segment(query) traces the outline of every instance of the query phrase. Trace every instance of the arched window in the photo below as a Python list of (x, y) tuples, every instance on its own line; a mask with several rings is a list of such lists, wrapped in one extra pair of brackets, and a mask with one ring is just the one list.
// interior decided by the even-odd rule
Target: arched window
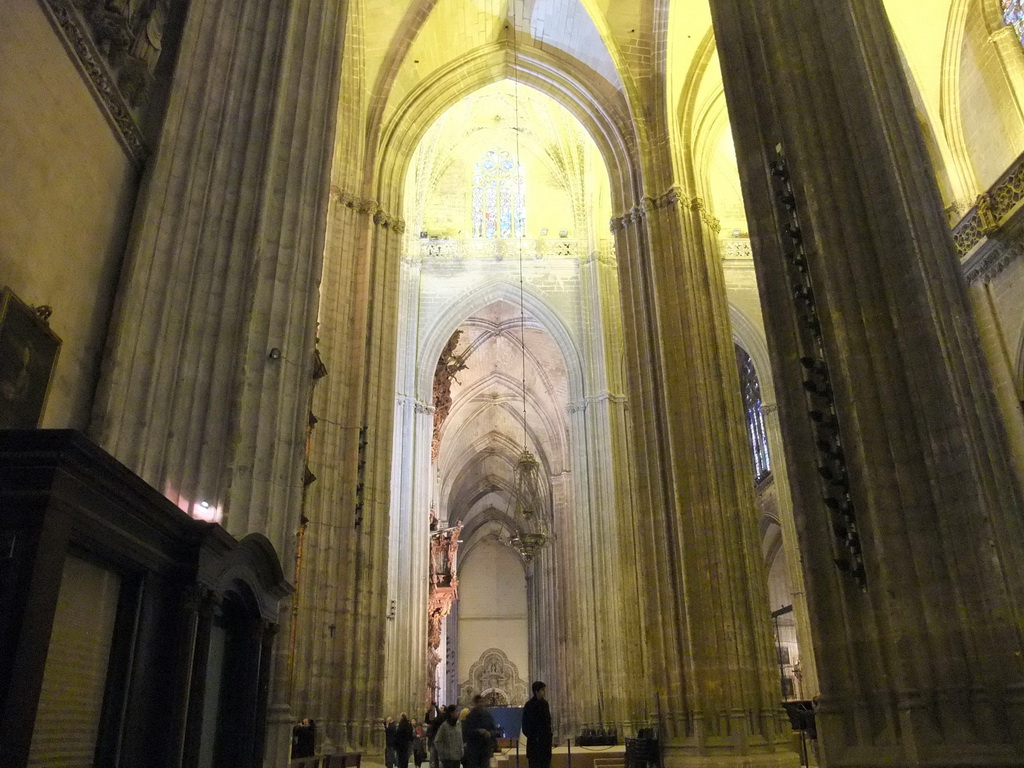
[(473, 237), (497, 238), (522, 237), (525, 233), (525, 186), (522, 169), (509, 152), (502, 150), (490, 150), (476, 164), (473, 183)]
[(1002, 0), (1003, 12), (1003, 18), (1006, 24), (1014, 27), (1018, 37), (1024, 46), (1024, 0)]
[(735, 349), (748, 436), (752, 454), (755, 483), (761, 483), (771, 472), (771, 464), (761, 398), (759, 381), (751, 357), (740, 347), (735, 344)]

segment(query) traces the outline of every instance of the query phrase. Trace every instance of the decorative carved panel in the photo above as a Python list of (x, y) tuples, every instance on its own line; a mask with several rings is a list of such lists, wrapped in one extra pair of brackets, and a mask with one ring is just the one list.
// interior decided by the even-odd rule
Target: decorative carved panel
[(473, 696), (479, 693), (492, 702), (504, 701), (506, 706), (522, 706), (527, 700), (527, 682), (521, 678), (517, 667), (501, 649), (491, 647), (483, 653), (478, 661), (471, 666), (468, 679), (460, 684), (460, 703), (467, 704), (471, 703)]

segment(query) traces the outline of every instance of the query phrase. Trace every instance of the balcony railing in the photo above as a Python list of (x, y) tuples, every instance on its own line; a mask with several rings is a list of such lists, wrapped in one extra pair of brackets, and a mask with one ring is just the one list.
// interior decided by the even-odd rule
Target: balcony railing
[(975, 204), (953, 228), (953, 235), (958, 255), (962, 260), (983, 240), (1000, 229), (1009, 215), (1014, 212), (1024, 198), (1024, 155), (1021, 155), (993, 185), (988, 191), (980, 195)]
[[(521, 252), (524, 259), (554, 259), (573, 258), (583, 261), (592, 255), (589, 242), (584, 239), (556, 238), (456, 238), (450, 239), (434, 238), (416, 240), (420, 259), (433, 261), (462, 260), (518, 260)], [(612, 255), (613, 249), (611, 240), (601, 240), (598, 245), (598, 255), (603, 259)]]

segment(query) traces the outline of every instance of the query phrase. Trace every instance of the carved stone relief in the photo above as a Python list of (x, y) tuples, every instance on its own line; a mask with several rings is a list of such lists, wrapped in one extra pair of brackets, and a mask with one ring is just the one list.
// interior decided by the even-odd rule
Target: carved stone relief
[(459, 698), (461, 704), (470, 704), (474, 695), (479, 694), (494, 701), (504, 700), (507, 706), (522, 706), (527, 701), (527, 682), (521, 678), (517, 667), (504, 652), (497, 648), (491, 648), (483, 652), (479, 660), (470, 667), (468, 679), (460, 683)]

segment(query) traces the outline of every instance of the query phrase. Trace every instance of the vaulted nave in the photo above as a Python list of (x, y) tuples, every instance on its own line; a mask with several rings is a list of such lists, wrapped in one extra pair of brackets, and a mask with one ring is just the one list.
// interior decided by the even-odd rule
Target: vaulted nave
[(0, 540), (0, 682), (0, 766), (288, 766), (293, 724), (315, 718), (318, 754), (383, 755), (383, 718), (484, 695), (492, 706), (522, 707), (534, 680), (546, 681), (557, 740), (594, 732), (624, 740), (652, 728), (665, 767), (795, 768), (803, 758), (783, 703), (815, 701), (819, 766), (1024, 766), (1024, 0), (3, 0), (0, 9)]

